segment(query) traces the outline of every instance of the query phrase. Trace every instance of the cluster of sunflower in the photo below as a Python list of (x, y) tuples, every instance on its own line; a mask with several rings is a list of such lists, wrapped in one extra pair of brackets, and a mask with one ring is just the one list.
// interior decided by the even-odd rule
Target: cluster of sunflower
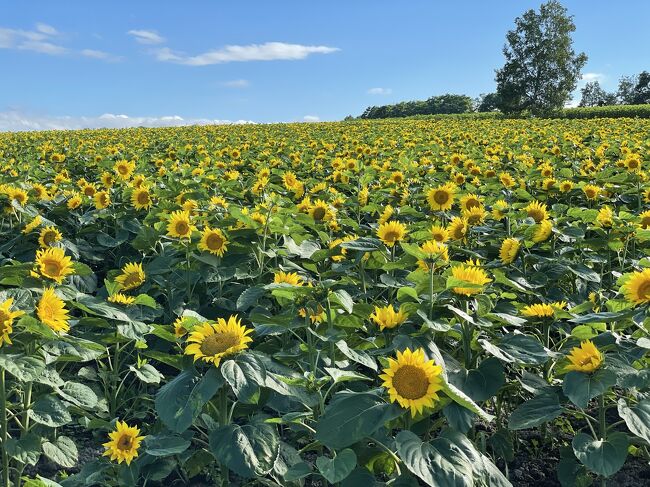
[[(68, 469), (78, 461), (78, 453), (56, 434), (73, 434), (72, 422), (85, 427), (104, 448), (104, 456), (87, 464), (80, 475), (57, 479), (65, 486), (79, 485), (90, 473), (105, 484), (168, 479), (188, 483), (194, 477), (228, 484), (244, 477), (285, 486), (313, 475), (332, 484), (386, 479), (439, 485), (447, 474), (508, 486), (507, 474), (498, 470), (522, 445), (515, 431), (528, 428), (561, 429), (561, 415), (574, 415), (574, 439), (563, 442), (563, 484), (572, 485), (613, 476), (629, 457), (648, 460), (647, 413), (650, 390), (648, 305), (650, 301), (650, 142), (647, 120), (467, 120), (444, 119), (0, 134), (0, 403), (0, 444), (5, 482), (22, 483), (25, 469), (42, 455)], [(615, 406), (621, 418), (609, 426), (603, 414)], [(445, 468), (430, 471), (428, 455)]]

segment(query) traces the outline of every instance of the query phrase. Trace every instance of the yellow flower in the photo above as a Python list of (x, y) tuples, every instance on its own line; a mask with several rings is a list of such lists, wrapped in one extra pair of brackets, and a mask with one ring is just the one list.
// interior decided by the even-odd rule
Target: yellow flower
[(453, 217), (447, 228), (447, 232), (452, 240), (465, 240), (466, 237), (469, 230), (469, 224), (465, 218), (457, 217)]
[(627, 279), (621, 288), (621, 292), (629, 302), (639, 305), (649, 303), (650, 301), (650, 267), (641, 271), (636, 271), (626, 277)]
[(381, 215), (378, 221), (378, 224), (382, 224), (387, 222), (391, 217), (393, 215), (394, 211), (393, 207), (391, 205), (387, 205)]
[(280, 271), (274, 274), (274, 283), (279, 284), (286, 283), (295, 286), (302, 286), (305, 284), (301, 277), (296, 273), (287, 273)]
[(579, 347), (573, 347), (567, 358), (571, 363), (565, 367), (565, 370), (571, 371), (576, 371), (589, 373), (598, 369), (601, 365), (603, 361), (603, 355), (589, 339), (581, 342)]
[(600, 209), (596, 218), (597, 223), (602, 227), (607, 228), (612, 227), (614, 215), (612, 210), (609, 206), (605, 205)]
[(427, 200), (432, 210), (438, 210), (445, 211), (452, 208), (454, 201), (454, 195), (456, 190), (456, 186), (450, 182), (444, 185), (429, 189), (427, 193)]
[(113, 461), (120, 463), (125, 462), (128, 466), (134, 458), (138, 456), (138, 451), (141, 442), (145, 436), (139, 436), (140, 432), (139, 428), (130, 426), (125, 422), (116, 421), (116, 430), (109, 434), (110, 441), (103, 444), (106, 450), (102, 456), (108, 456)]
[(482, 206), (473, 206), (469, 209), (462, 209), (462, 215), (469, 225), (477, 225), (483, 222), (487, 214), (487, 213)]
[(329, 248), (332, 249), (338, 248), (339, 253), (331, 256), (332, 261), (339, 262), (343, 261), (346, 257), (347, 253), (347, 249), (340, 247), (341, 244), (347, 242), (351, 241), (356, 240), (356, 236), (346, 236), (342, 238), (338, 238), (329, 243)]
[(453, 293), (469, 296), (480, 293), (483, 289), (484, 285), (492, 281), (492, 279), (488, 278), (487, 273), (476, 264), (472, 262), (466, 264), (460, 264), (452, 267), (452, 276), (456, 279), (478, 287), (452, 287)]
[(202, 233), (201, 239), (198, 245), (199, 249), (220, 257), (223, 256), (227, 249), (227, 245), (229, 242), (223, 233), (220, 229), (213, 229), (206, 227)]
[(560, 183), (559, 187), (561, 192), (566, 193), (570, 192), (573, 188), (574, 187), (574, 183), (569, 180), (565, 180), (561, 182)]
[(483, 207), (483, 199), (479, 196), (475, 194), (470, 193), (460, 198), (460, 205), (463, 210), (470, 210), (474, 207)]
[(437, 366), (433, 360), (426, 360), (423, 349), (412, 351), (408, 348), (401, 352), (397, 352), (397, 359), (389, 358), (389, 367), (384, 369), (380, 377), (385, 382), (381, 385), (387, 389), (391, 402), (398, 402), (400, 406), (411, 411), (412, 416), (422, 412), (425, 407), (432, 407), (439, 398), (437, 392), (441, 390), (443, 385), (441, 376), (443, 367)]
[(395, 243), (403, 240), (408, 232), (405, 225), (397, 221), (389, 221), (380, 225), (377, 231), (377, 234), (380, 240), (388, 247), (393, 247)]
[(40, 231), (38, 242), (42, 248), (50, 247), (54, 243), (62, 240), (62, 235), (60, 231), (56, 227), (52, 226), (47, 226)]
[(521, 310), (521, 315), (528, 317), (545, 318), (554, 316), (556, 308), (551, 304), (540, 303), (542, 304), (535, 304), (523, 307)]
[(446, 242), (449, 238), (449, 233), (446, 229), (439, 225), (433, 224), (430, 230), (433, 240), (442, 243)]
[(196, 228), (191, 223), (190, 212), (180, 210), (172, 213), (167, 226), (167, 235), (171, 237), (181, 238), (190, 238), (192, 233)]
[(532, 201), (525, 209), (528, 217), (532, 218), (537, 224), (544, 220), (548, 218), (547, 206), (537, 201)]
[(514, 238), (506, 238), (502, 243), (499, 254), (501, 260), (503, 264), (510, 264), (515, 260), (520, 247), (520, 241)]
[(82, 199), (80, 195), (75, 193), (68, 201), (67, 204), (67, 208), (70, 209), (75, 209), (81, 205), (82, 201)]
[(135, 161), (122, 160), (117, 162), (114, 166), (114, 170), (117, 174), (120, 179), (125, 180), (129, 179), (131, 175), (135, 169)]
[(533, 233), (532, 241), (536, 243), (542, 242), (548, 239), (551, 235), (553, 226), (551, 220), (543, 220), (534, 226), (535, 229)]
[(516, 185), (516, 182), (509, 173), (500, 173), (499, 178), (504, 187), (509, 188), (511, 188)]
[(38, 274), (51, 279), (61, 284), (63, 280), (67, 276), (74, 273), (71, 258), (65, 255), (65, 251), (57, 247), (51, 247), (44, 250), (37, 251), (35, 264)]
[(492, 205), (492, 209), (491, 213), (492, 217), (496, 220), (502, 220), (506, 215), (506, 211), (509, 205), (505, 200), (498, 200)]
[(131, 196), (131, 202), (135, 209), (139, 210), (146, 209), (150, 209), (153, 204), (150, 194), (147, 188), (141, 187), (134, 190)]
[(191, 320), (186, 316), (181, 316), (183, 317), (178, 317), (175, 321), (173, 325), (174, 329), (174, 334), (176, 338), (180, 338), (184, 336), (184, 335), (188, 333), (188, 322)]
[(9, 335), (13, 330), (13, 325), (14, 319), (24, 314), (24, 311), (19, 310), (11, 311), (11, 307), (13, 303), (13, 298), (9, 298), (0, 304), (0, 348), (3, 343), (12, 344)]
[(384, 307), (374, 306), (374, 312), (370, 315), (370, 319), (378, 325), (381, 332), (386, 328), (392, 329), (401, 324), (407, 319), (408, 315), (401, 310), (395, 311), (392, 305), (388, 305)]
[(129, 296), (119, 292), (117, 292), (107, 298), (108, 301), (114, 303), (129, 306), (134, 304), (136, 299), (132, 296)]
[(65, 307), (65, 303), (55, 293), (54, 288), (51, 287), (45, 290), (37, 306), (37, 315), (40, 321), (56, 332), (66, 333), (69, 329), (68, 316), (69, 311)]
[(420, 250), (427, 255), (426, 259), (419, 259), (418, 264), (419, 268), (428, 271), (441, 261), (446, 262), (449, 260), (448, 249), (446, 245), (435, 240), (431, 240), (424, 243), (420, 246)]
[(194, 361), (200, 359), (204, 361), (218, 366), (223, 358), (249, 348), (247, 344), (253, 341), (248, 335), (254, 331), (245, 327), (236, 316), (231, 316), (227, 322), (223, 318), (219, 318), (216, 324), (204, 323), (194, 328), (187, 341), (190, 344), (186, 347), (185, 354), (194, 356)]
[(650, 227), (650, 210), (649, 210), (642, 212), (639, 216), (640, 220), (639, 222), (639, 226), (644, 229), (646, 229)]
[(93, 198), (94, 198), (95, 207), (98, 209), (102, 209), (106, 208), (110, 205), (111, 201), (109, 193), (106, 191), (100, 191), (95, 193)]
[(316, 221), (327, 221), (331, 219), (333, 215), (332, 211), (327, 203), (323, 200), (317, 199), (311, 206), (308, 212), (311, 217)]
[(600, 188), (596, 186), (588, 184), (583, 187), (583, 191), (588, 200), (593, 200), (597, 199), (600, 192)]
[(39, 226), (42, 222), (42, 218), (40, 215), (36, 215), (32, 221), (26, 225), (24, 229), (23, 228), (23, 233), (26, 234), (31, 232)]
[(117, 282), (122, 290), (130, 290), (138, 287), (144, 283), (146, 277), (141, 263), (128, 263), (121, 269), (122, 273), (114, 279)]

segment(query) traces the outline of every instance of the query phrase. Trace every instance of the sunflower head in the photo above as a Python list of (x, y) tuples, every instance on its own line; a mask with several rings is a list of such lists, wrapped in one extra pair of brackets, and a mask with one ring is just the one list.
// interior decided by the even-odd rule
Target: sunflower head
[(371, 320), (378, 325), (381, 331), (387, 328), (391, 329), (396, 327), (401, 324), (407, 319), (408, 315), (400, 309), (396, 312), (391, 304), (384, 307), (375, 306), (374, 311), (370, 316)]
[(285, 273), (287, 272), (279, 271), (274, 274), (274, 284), (289, 284), (295, 286), (302, 286), (305, 284), (302, 278), (297, 273), (293, 272)]
[(11, 309), (13, 302), (13, 298), (9, 298), (0, 304), (0, 348), (3, 343), (11, 344), (12, 343), (9, 337), (13, 330), (13, 323), (16, 318), (24, 314), (24, 312), (19, 310), (12, 311)]
[(213, 229), (206, 227), (202, 233), (201, 239), (198, 245), (199, 249), (220, 257), (223, 256), (227, 248), (228, 240), (220, 229)]
[(65, 255), (65, 251), (57, 247), (49, 247), (49, 248), (37, 251), (35, 263), (35, 273), (51, 279), (61, 284), (63, 280), (67, 276), (74, 273), (71, 258)]
[(553, 226), (551, 220), (545, 219), (533, 226), (532, 242), (539, 243), (545, 241), (549, 238), (552, 232)]
[(398, 242), (404, 240), (408, 232), (405, 225), (397, 221), (389, 221), (380, 225), (377, 231), (377, 234), (380, 240), (388, 247), (393, 247)]
[(424, 243), (420, 246), (420, 250), (426, 255), (426, 258), (418, 260), (418, 267), (424, 270), (430, 270), (440, 263), (445, 263), (449, 260), (448, 249), (446, 245), (435, 240), (431, 240)]
[(146, 210), (151, 208), (153, 204), (150, 193), (148, 189), (144, 187), (136, 188), (131, 195), (131, 202), (134, 208), (138, 210)]
[(331, 209), (327, 203), (321, 199), (317, 199), (311, 206), (308, 211), (309, 215), (316, 221), (327, 221), (331, 219), (333, 215)]
[(128, 423), (117, 421), (115, 431), (109, 433), (110, 441), (103, 444), (105, 448), (104, 456), (108, 456), (113, 461), (120, 463), (125, 462), (128, 466), (134, 458), (138, 456), (138, 451), (141, 442), (145, 436), (139, 436), (140, 432), (139, 428), (126, 425)]
[(521, 314), (524, 316), (534, 318), (547, 318), (554, 317), (555, 311), (556, 308), (551, 304), (542, 303), (540, 304), (535, 304), (526, 306), (521, 309)]
[(37, 306), (37, 315), (40, 321), (56, 332), (65, 333), (70, 329), (68, 322), (69, 318), (68, 314), (69, 312), (65, 307), (64, 301), (59, 298), (52, 287), (45, 290)]
[(122, 273), (114, 279), (119, 284), (122, 290), (130, 290), (138, 287), (144, 283), (146, 277), (141, 263), (128, 263), (121, 269)]
[(456, 185), (449, 183), (444, 185), (429, 189), (427, 193), (427, 200), (432, 210), (446, 211), (452, 208), (454, 201), (454, 197), (456, 190)]
[(412, 416), (422, 412), (425, 407), (432, 407), (439, 398), (437, 392), (442, 389), (442, 367), (435, 365), (434, 360), (427, 360), (422, 348), (412, 351), (408, 348), (401, 352), (397, 352), (396, 358), (388, 358), (389, 367), (384, 369), (379, 377), (385, 382), (381, 385), (387, 389), (391, 402), (398, 402), (400, 406), (411, 411)]
[(121, 304), (121, 305), (130, 306), (134, 304), (136, 300), (136, 298), (132, 296), (127, 295), (120, 292), (117, 292), (108, 297), (107, 300), (112, 303)]
[(620, 290), (625, 297), (627, 301), (639, 305), (650, 303), (650, 268), (640, 271), (636, 271), (626, 276), (626, 279)]
[(532, 201), (525, 209), (528, 217), (532, 218), (537, 224), (544, 220), (548, 219), (548, 213), (546, 204), (541, 203), (537, 201)]
[(463, 209), (462, 214), (465, 219), (468, 223), (468, 224), (473, 226), (482, 223), (487, 215), (487, 213), (482, 206), (473, 206), (468, 209)]
[(452, 240), (456, 240), (465, 241), (466, 237), (469, 230), (469, 223), (465, 218), (461, 217), (453, 217), (447, 228), (448, 235)]
[(461, 286), (452, 288), (452, 291), (457, 294), (469, 296), (482, 292), (484, 285), (492, 281), (492, 279), (488, 278), (487, 273), (479, 266), (473, 262), (470, 261), (470, 263), (457, 265), (451, 268), (452, 276), (456, 279), (472, 285), (472, 287), (467, 287)]
[(237, 316), (231, 316), (227, 321), (222, 318), (218, 319), (216, 324), (208, 323), (204, 323), (195, 327), (187, 339), (188, 345), (185, 350), (185, 354), (194, 356), (194, 360), (201, 360), (218, 366), (224, 357), (235, 354), (248, 348), (248, 344), (253, 340), (248, 335), (254, 331), (243, 326)]
[(583, 187), (583, 191), (587, 199), (592, 200), (596, 200), (598, 197), (600, 193), (600, 188), (596, 186), (588, 184)]
[(518, 239), (512, 238), (506, 238), (502, 243), (499, 254), (501, 260), (503, 264), (509, 264), (513, 262), (516, 258), (520, 247), (520, 243)]
[(574, 347), (572, 349), (567, 357), (570, 363), (564, 369), (570, 371), (576, 371), (590, 373), (600, 368), (604, 359), (603, 355), (593, 343), (589, 339), (581, 342), (579, 347)]
[(191, 217), (188, 211), (181, 210), (171, 213), (167, 227), (167, 236), (184, 239), (189, 239), (192, 233), (195, 229), (195, 226), (191, 222)]
[(60, 241), (63, 237), (60, 231), (56, 227), (52, 226), (47, 226), (40, 231), (39, 238), (38, 240), (41, 247), (45, 248), (49, 247), (56, 242)]
[(605, 205), (600, 209), (596, 218), (596, 222), (603, 228), (611, 228), (613, 224), (614, 214), (612, 210), (609, 206)]
[(445, 227), (435, 224), (430, 228), (430, 232), (433, 239), (434, 240), (440, 243), (446, 242), (449, 238), (449, 233)]

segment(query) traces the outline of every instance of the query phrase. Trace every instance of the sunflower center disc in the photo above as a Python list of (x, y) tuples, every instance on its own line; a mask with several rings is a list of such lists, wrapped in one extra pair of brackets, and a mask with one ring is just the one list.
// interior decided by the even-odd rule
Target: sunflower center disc
[(61, 269), (61, 267), (58, 262), (52, 261), (46, 261), (44, 264), (45, 275), (50, 276), (59, 276)]
[(187, 223), (183, 222), (178, 222), (176, 225), (176, 233), (180, 235), (184, 235), (188, 233), (189, 229), (189, 227)]
[(400, 235), (396, 232), (392, 231), (388, 231), (385, 235), (385, 237), (384, 237), (386, 241), (393, 242), (397, 240), (399, 236)]
[(318, 207), (314, 209), (313, 214), (313, 218), (316, 220), (321, 220), (324, 218), (325, 214), (325, 209), (321, 208), (322, 207)]
[(212, 234), (208, 236), (206, 243), (207, 243), (207, 247), (211, 249), (212, 250), (217, 250), (221, 249), (223, 244), (223, 240), (219, 235), (215, 234)]
[(393, 385), (399, 395), (407, 399), (416, 400), (426, 395), (429, 385), (429, 381), (425, 373), (421, 368), (411, 365), (402, 365), (395, 373), (392, 380)]
[(642, 299), (646, 300), (650, 299), (650, 281), (646, 281), (642, 283), (641, 284), (638, 289), (638, 295), (640, 299)]
[(131, 449), (132, 445), (132, 437), (129, 435), (124, 434), (126, 435), (121, 436), (117, 444), (118, 449), (123, 450), (127, 450)]
[(139, 274), (133, 273), (127, 275), (124, 281), (124, 287), (128, 287), (140, 283), (140, 279), (138, 275)]
[(439, 191), (435, 192), (434, 197), (435, 202), (439, 204), (443, 204), (447, 202), (449, 198), (447, 193), (443, 191)]
[(229, 333), (216, 333), (206, 337), (201, 344), (200, 349), (203, 354), (207, 356), (213, 356), (225, 352), (230, 348), (239, 344), (239, 336)]

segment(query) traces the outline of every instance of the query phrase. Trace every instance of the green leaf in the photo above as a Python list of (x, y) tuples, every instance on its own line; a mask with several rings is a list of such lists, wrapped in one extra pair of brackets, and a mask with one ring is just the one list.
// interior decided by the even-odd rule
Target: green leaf
[(147, 435), (144, 441), (147, 454), (158, 457), (169, 456), (179, 454), (188, 449), (191, 443), (190, 441), (178, 435), (161, 433), (156, 435)]
[(78, 451), (76, 445), (73, 440), (65, 436), (60, 436), (53, 442), (45, 441), (42, 445), (43, 452), (47, 458), (65, 468), (71, 468), (75, 466), (78, 460)]
[(590, 436), (584, 433), (578, 433), (574, 438), (572, 442), (574, 453), (579, 460), (591, 471), (597, 474), (609, 477), (619, 471), (624, 464), (628, 453), (628, 448), (629, 442), (627, 436), (623, 433), (618, 432), (608, 435), (607, 440), (596, 440)]
[(354, 303), (352, 298), (346, 290), (340, 289), (341, 290), (334, 291), (331, 296), (333, 302), (340, 304), (347, 312), (351, 314), (353, 310)]
[(72, 419), (64, 403), (59, 399), (52, 395), (46, 395), (39, 398), (32, 406), (28, 413), (29, 417), (37, 423), (52, 427), (59, 427), (69, 423)]
[(457, 373), (452, 376), (453, 382), (464, 392), (475, 401), (484, 401), (494, 396), (505, 382), (504, 370), (499, 360), (493, 357), (490, 357), (480, 363), (478, 368), (467, 371), (462, 369)]
[(625, 422), (629, 430), (638, 437), (643, 439), (650, 445), (650, 399), (645, 399), (632, 406), (628, 406), (622, 397), (618, 402), (618, 412), (620, 416)]
[(400, 432), (395, 439), (399, 457), (410, 471), (418, 477), (427, 485), (434, 487), (473, 487), (472, 467), (466, 455), (457, 447), (445, 438), (438, 438), (430, 443), (425, 443), (416, 435), (410, 431), (406, 430)]
[(345, 448), (372, 434), (388, 421), (401, 415), (403, 410), (392, 404), (387, 404), (383, 398), (371, 392), (340, 392), (335, 395), (316, 425), (316, 439), (328, 447), (334, 449)]
[(580, 316), (579, 316), (568, 321), (580, 324), (598, 323), (618, 321), (633, 316), (637, 311), (633, 308), (615, 312), (608, 312), (592, 313)]
[(55, 391), (64, 399), (84, 409), (92, 409), (97, 405), (98, 399), (94, 391), (89, 387), (83, 384), (75, 382), (66, 382), (62, 388)]
[(531, 428), (552, 420), (558, 417), (562, 414), (562, 407), (560, 406), (558, 394), (553, 390), (546, 390), (518, 406), (510, 415), (508, 423), (508, 428), (512, 430), (518, 430)]
[(587, 281), (598, 283), (600, 282), (600, 275), (592, 269), (579, 262), (575, 262), (566, 267), (577, 276)]
[(324, 369), (333, 379), (335, 383), (339, 383), (349, 381), (363, 380), (368, 381), (372, 379), (360, 374), (353, 371), (349, 371), (333, 368), (328, 367), (324, 367)]
[(332, 484), (335, 484), (347, 478), (356, 466), (357, 458), (353, 450), (346, 448), (338, 453), (336, 457), (331, 459), (326, 457), (321, 456), (316, 459), (316, 466), (325, 479)]
[(203, 407), (215, 394), (223, 384), (224, 380), (216, 367), (212, 367), (202, 377), (191, 370), (185, 370), (170, 382), (159, 389), (155, 401), (155, 409), (163, 423), (173, 432), (181, 433), (190, 427), (193, 420), (197, 418)]
[(226, 381), (231, 387), (239, 400), (245, 403), (256, 403), (259, 394), (259, 387), (264, 385), (266, 381), (266, 371), (264, 365), (253, 355), (247, 354), (243, 354), (232, 360), (228, 360), (221, 365), (220, 369), (223, 376)]
[(45, 368), (45, 364), (42, 360), (35, 357), (28, 357), (17, 355), (6, 355), (0, 354), (0, 368), (4, 369), (18, 380), (22, 382), (35, 381)]
[(24, 464), (32, 465), (36, 465), (41, 455), (41, 438), (32, 433), (28, 433), (22, 438), (18, 439), (14, 438), (10, 438), (7, 440), (6, 449), (9, 456)]
[(132, 365), (129, 366), (129, 368), (141, 381), (145, 383), (158, 384), (162, 380), (164, 376), (156, 369), (152, 365), (147, 363), (142, 366), (138, 368)]
[(357, 351), (350, 348), (347, 343), (343, 340), (339, 340), (336, 344), (337, 348), (347, 357), (351, 360), (355, 362), (363, 365), (377, 372), (377, 365), (375, 360), (363, 351)]
[(364, 251), (373, 251), (377, 250), (382, 247), (381, 241), (375, 238), (367, 237), (362, 237), (352, 241), (345, 242), (339, 245), (342, 247), (349, 250)]
[(239, 296), (237, 300), (236, 305), (238, 311), (245, 311), (256, 304), (260, 297), (264, 295), (266, 291), (263, 287), (253, 286), (243, 291)]
[(445, 394), (457, 403), (478, 415), (486, 421), (491, 422), (494, 418), (494, 416), (486, 412), (480, 407), (469, 397), (462, 391), (452, 384), (443, 376), (441, 376), (443, 381), (442, 389)]
[(601, 369), (592, 374), (575, 371), (570, 371), (564, 378), (562, 387), (565, 395), (577, 406), (581, 408), (586, 408), (591, 399), (605, 392), (612, 386), (616, 384), (616, 376), (612, 371), (605, 369)]
[(242, 477), (249, 478), (267, 475), (272, 470), (280, 452), (280, 443), (275, 426), (264, 423), (256, 423), (243, 426), (232, 424), (221, 427), (211, 433), (209, 437), (210, 448), (217, 460)]
[(482, 347), (489, 353), (506, 362), (528, 365), (540, 365), (548, 361), (549, 357), (548, 353), (542, 344), (536, 337), (520, 334), (511, 333), (504, 336), (494, 344), (486, 339), (478, 340)]

